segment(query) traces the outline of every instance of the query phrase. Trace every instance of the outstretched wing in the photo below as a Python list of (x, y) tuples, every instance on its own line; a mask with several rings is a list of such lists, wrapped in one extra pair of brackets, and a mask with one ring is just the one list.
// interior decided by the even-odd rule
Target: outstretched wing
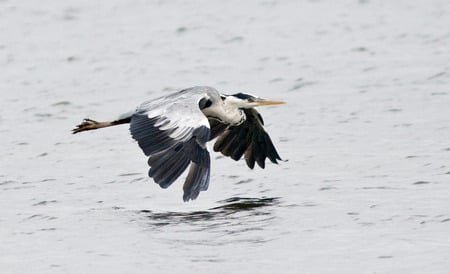
[(207, 189), (209, 184), (210, 166), (210, 157), (205, 144), (209, 139), (210, 133), (209, 122), (198, 107), (198, 102), (204, 94), (203, 88), (191, 88), (156, 100), (143, 103), (131, 117), (130, 130), (132, 136), (138, 143), (145, 155), (149, 156), (148, 163), (150, 167), (149, 176), (163, 188), (167, 188), (191, 165), (190, 169), (184, 184), (184, 194), (183, 199), (186, 201), (196, 199), (200, 192)]
[(230, 126), (228, 127), (224, 124), (212, 119), (209, 120), (212, 134), (211, 135), (211, 139), (219, 136), (214, 146), (214, 151), (218, 152), (220, 151), (223, 155), (228, 156), (237, 161), (244, 155), (247, 165), (253, 170), (256, 161), (261, 168), (265, 168), (265, 159), (267, 158), (274, 163), (281, 159), (274, 146), (269, 136), (263, 127), (264, 122), (261, 116), (254, 108), (251, 109), (244, 109), (246, 116), (246, 120), (241, 124), (237, 126)]

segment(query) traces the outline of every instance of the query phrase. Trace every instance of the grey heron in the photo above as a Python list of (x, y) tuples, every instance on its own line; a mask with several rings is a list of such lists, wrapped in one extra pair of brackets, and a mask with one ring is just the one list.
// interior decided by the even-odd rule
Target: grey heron
[(254, 168), (256, 162), (261, 168), (265, 168), (265, 158), (274, 163), (281, 159), (274, 146), (269, 136), (263, 127), (264, 123), (262, 117), (254, 107), (264, 105), (284, 104), (280, 101), (265, 100), (252, 95), (241, 93), (230, 95), (221, 94), (212, 87), (200, 86), (190, 88), (155, 99), (144, 102), (133, 111), (123, 115), (114, 121), (100, 122), (90, 119), (85, 119), (71, 132), (75, 133), (129, 123), (131, 135), (136, 141), (148, 159), (149, 170), (148, 174), (161, 188), (167, 188), (191, 165), (183, 186), (183, 201), (195, 200), (201, 191), (207, 190), (210, 178), (210, 156), (206, 146), (207, 142), (217, 138), (213, 150), (238, 161), (243, 155), (250, 170)]

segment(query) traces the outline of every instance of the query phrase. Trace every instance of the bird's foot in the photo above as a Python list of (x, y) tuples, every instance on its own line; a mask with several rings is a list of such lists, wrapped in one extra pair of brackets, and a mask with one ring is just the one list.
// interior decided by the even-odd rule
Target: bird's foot
[(99, 128), (99, 127), (101, 123), (91, 119), (87, 118), (85, 118), (82, 122), (81, 124), (77, 125), (75, 129), (72, 130), (73, 135), (74, 134), (84, 131), (91, 130)]

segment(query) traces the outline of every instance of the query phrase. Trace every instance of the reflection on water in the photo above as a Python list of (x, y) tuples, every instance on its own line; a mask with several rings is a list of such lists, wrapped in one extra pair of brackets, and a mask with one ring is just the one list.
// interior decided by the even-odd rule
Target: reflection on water
[[(250, 198), (235, 197), (220, 201), (221, 205), (204, 211), (182, 212), (154, 212), (150, 210), (142, 210), (138, 213), (145, 215), (145, 226), (154, 232), (163, 231), (166, 236), (172, 232), (186, 232), (191, 234), (197, 232), (205, 232), (213, 236), (206, 243), (204, 240), (204, 235), (197, 239), (177, 238), (176, 240), (195, 245), (200, 244), (202, 245), (209, 244), (213, 245), (219, 243), (224, 244), (239, 241), (243, 241), (255, 243), (262, 243), (271, 240), (269, 237), (265, 237), (263, 232), (265, 227), (268, 227), (275, 220), (274, 208), (280, 204), (279, 198)], [(234, 236), (231, 238), (225, 238), (230, 235)]]
[(279, 204), (279, 198), (265, 198), (267, 197), (259, 198), (249, 198), (233, 197), (228, 199), (220, 201), (223, 205), (211, 209), (213, 210), (236, 211), (250, 210), (262, 207), (265, 207)]
[(216, 220), (230, 217), (231, 219), (234, 215), (247, 213), (245, 215), (249, 216), (270, 215), (270, 211), (268, 207), (279, 204), (279, 198), (269, 198), (265, 197), (261, 198), (251, 198), (233, 197), (225, 200), (219, 201), (222, 205), (212, 208), (206, 211), (180, 212), (153, 212), (150, 210), (141, 210), (140, 213), (142, 213), (150, 220), (152, 225), (159, 226), (180, 223), (192, 223), (200, 221)]

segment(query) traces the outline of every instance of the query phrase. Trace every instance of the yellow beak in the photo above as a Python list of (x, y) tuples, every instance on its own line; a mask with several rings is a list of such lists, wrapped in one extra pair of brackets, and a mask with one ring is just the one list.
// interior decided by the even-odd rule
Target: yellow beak
[(279, 101), (271, 100), (259, 99), (259, 98), (254, 101), (254, 102), (257, 106), (268, 105), (273, 105), (284, 104), (287, 102)]

